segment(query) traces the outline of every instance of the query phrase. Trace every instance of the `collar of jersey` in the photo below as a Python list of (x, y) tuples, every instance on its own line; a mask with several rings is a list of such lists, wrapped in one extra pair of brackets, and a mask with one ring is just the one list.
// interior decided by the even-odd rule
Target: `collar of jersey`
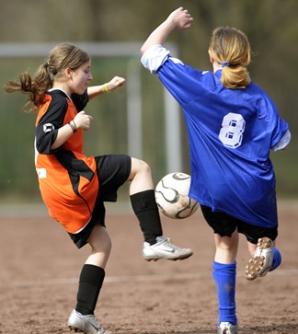
[(63, 90), (60, 88), (52, 88), (48, 90), (48, 92), (52, 92), (56, 90), (59, 91), (63, 92), (70, 100), (72, 100), (70, 96)]

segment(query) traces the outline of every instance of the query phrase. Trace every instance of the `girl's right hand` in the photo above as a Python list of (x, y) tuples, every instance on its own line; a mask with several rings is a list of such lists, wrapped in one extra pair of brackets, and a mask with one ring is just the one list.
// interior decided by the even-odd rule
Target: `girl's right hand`
[(190, 27), (193, 21), (193, 19), (191, 15), (189, 14), (188, 10), (183, 8), (184, 7), (180, 7), (175, 10), (168, 16), (168, 20), (176, 27), (174, 28), (182, 29), (186, 29)]
[(85, 130), (88, 130), (90, 128), (91, 122), (91, 120), (94, 118), (91, 116), (86, 114), (85, 111), (80, 111), (82, 112), (77, 113), (73, 120), (77, 128), (81, 128)]

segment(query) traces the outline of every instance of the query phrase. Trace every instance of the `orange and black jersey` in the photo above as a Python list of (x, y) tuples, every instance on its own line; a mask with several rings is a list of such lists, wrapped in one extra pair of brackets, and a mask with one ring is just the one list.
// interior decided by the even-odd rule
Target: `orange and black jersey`
[(42, 197), (49, 211), (50, 216), (60, 222), (68, 232), (75, 233), (81, 230), (90, 220), (97, 196), (99, 187), (95, 158), (92, 156), (87, 158), (83, 152), (83, 133), (82, 129), (78, 129), (62, 146), (56, 149), (50, 148), (56, 139), (59, 128), (71, 121), (79, 111), (83, 110), (88, 101), (87, 91), (84, 95), (73, 95), (69, 98), (62, 90), (52, 90), (46, 93), (43, 103), (39, 107), (36, 122), (36, 127), (35, 148), (36, 154), (35, 161)]
[[(71, 99), (61, 90), (56, 89), (48, 92), (45, 98), (44, 104), (39, 107), (38, 120), (38, 124), (36, 124), (36, 147), (39, 153), (47, 154), (54, 153), (51, 147), (57, 137), (58, 129), (64, 125), (64, 121), (70, 101), (72, 101), (77, 111), (82, 111), (89, 101), (88, 97), (87, 92), (83, 95), (72, 94)], [(46, 103), (46, 110), (40, 114), (41, 109), (44, 109)]]

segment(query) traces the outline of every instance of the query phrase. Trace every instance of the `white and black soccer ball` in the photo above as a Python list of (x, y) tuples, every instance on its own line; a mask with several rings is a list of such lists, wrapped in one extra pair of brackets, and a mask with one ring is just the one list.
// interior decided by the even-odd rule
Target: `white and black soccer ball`
[(161, 179), (158, 183), (155, 189), (155, 194), (156, 202), (161, 212), (166, 216), (171, 218), (180, 219), (186, 218), (192, 215), (196, 211), (198, 207), (198, 203), (194, 200), (188, 197), (189, 190), (190, 186), (191, 177), (187, 174), (179, 172), (168, 174)]

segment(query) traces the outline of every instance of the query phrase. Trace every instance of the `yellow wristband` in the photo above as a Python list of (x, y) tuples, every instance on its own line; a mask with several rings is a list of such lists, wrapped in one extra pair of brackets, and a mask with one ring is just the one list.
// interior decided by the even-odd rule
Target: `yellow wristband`
[(109, 86), (106, 82), (106, 84), (102, 85), (102, 90), (105, 94), (106, 93), (110, 92)]

